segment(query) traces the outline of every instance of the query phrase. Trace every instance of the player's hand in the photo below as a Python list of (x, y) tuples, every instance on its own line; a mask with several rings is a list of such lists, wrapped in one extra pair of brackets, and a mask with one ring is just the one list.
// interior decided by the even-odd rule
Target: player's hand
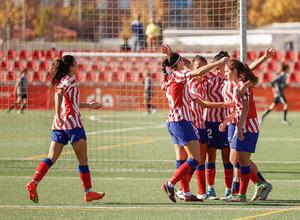
[(102, 106), (102, 104), (98, 102), (93, 102), (89, 103), (89, 108), (94, 109), (100, 109)]
[(275, 49), (273, 48), (267, 48), (265, 51), (265, 56), (267, 59), (272, 57), (272, 55), (273, 57), (275, 53)]
[(228, 57), (223, 57), (222, 59), (218, 61), (218, 64), (221, 65), (225, 65), (227, 63), (229, 63), (227, 62), (231, 59)]
[(173, 53), (173, 52), (169, 45), (165, 45), (167, 46), (162, 45), (161, 48), (161, 53), (168, 55), (169, 54)]
[(226, 130), (227, 122), (225, 122), (225, 119), (219, 126), (219, 130), (220, 132), (224, 132)]
[(245, 138), (243, 134), (243, 130), (239, 128), (238, 129), (238, 133), (237, 131), (238, 138), (240, 141), (244, 141)]
[(64, 125), (64, 121), (59, 117), (57, 117), (58, 124), (60, 127)]

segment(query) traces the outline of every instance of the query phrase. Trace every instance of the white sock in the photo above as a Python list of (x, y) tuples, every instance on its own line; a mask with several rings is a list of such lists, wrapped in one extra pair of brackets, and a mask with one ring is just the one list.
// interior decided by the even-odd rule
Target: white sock
[(167, 185), (169, 186), (167, 187), (174, 188), (174, 185), (168, 181)]
[(214, 185), (208, 185), (208, 190), (214, 190)]

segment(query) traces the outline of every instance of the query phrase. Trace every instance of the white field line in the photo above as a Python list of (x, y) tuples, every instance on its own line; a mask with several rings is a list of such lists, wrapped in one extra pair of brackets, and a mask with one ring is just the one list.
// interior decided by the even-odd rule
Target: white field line
[[(206, 211), (204, 210), (211, 211), (213, 210), (218, 211), (224, 211), (228, 210), (237, 211), (267, 211), (286, 210), (282, 208), (248, 208), (232, 207), (199, 207), (195, 208), (189, 207), (180, 207), (160, 206), (156, 207), (150, 206), (139, 206), (121, 207), (117, 207), (95, 206), (29, 206), (7, 205), (0, 205), (0, 209), (51, 209), (72, 210), (125, 210), (131, 211), (140, 210), (154, 210), (161, 211), (168, 210), (189, 211), (201, 211), (199, 210)], [(300, 210), (300, 206), (299, 208), (295, 209), (296, 210)]]
[[(102, 131), (90, 132), (87, 133), (87, 135), (94, 135), (102, 133), (108, 133), (121, 132), (128, 131), (143, 130), (149, 128), (158, 128), (163, 129), (161, 128), (166, 128), (166, 124), (158, 124), (160, 125), (142, 126), (132, 128), (128, 128), (116, 129)], [(300, 138), (259, 138), (259, 140), (266, 141), (300, 141)], [(111, 122), (111, 120), (108, 120), (98, 119), (94, 116), (90, 116), (89, 119), (93, 121), (104, 122)], [(126, 124), (131, 124), (137, 123), (135, 121), (123, 121)], [(118, 120), (117, 122), (119, 125), (122, 121)], [(137, 122), (140, 126), (143, 122)], [(149, 125), (149, 122), (146, 123)]]
[[(134, 180), (149, 181), (157, 180), (164, 181), (167, 179), (165, 178), (134, 178), (120, 177), (112, 178), (114, 177), (109, 178), (103, 177), (94, 177), (91, 179), (96, 180), (121, 180), (130, 181)], [(9, 179), (7, 178), (16, 179), (20, 179), (18, 178), (26, 179), (30, 179), (33, 177), (31, 176), (0, 176), (0, 179)], [(270, 179), (269, 182), (290, 183), (299, 183), (300, 181), (300, 180), (274, 180)], [(79, 177), (61, 177), (64, 179), (74, 180), (78, 180)], [(58, 177), (52, 176), (47, 176), (47, 179), (53, 179), (57, 180)], [(223, 179), (217, 179), (216, 177), (215, 181), (222, 182), (225, 180)], [(190, 180), (196, 182), (196, 179), (195, 179)]]

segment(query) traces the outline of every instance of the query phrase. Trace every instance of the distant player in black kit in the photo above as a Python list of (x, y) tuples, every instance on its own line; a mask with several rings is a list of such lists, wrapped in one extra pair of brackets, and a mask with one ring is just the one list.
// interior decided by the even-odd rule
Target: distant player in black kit
[(144, 115), (150, 115), (150, 111), (152, 107), (152, 113), (155, 114), (156, 114), (157, 110), (157, 107), (156, 107), (150, 103), (151, 99), (153, 95), (152, 84), (151, 73), (149, 71), (145, 71), (144, 74), (144, 98), (145, 98), (144, 102), (146, 109), (146, 111)]
[(284, 116), (282, 122), (282, 124), (286, 125), (290, 125), (291, 124), (287, 119), (287, 113), (289, 105), (288, 104), (284, 96), (284, 90), (286, 86), (287, 73), (289, 72), (289, 66), (286, 64), (282, 64), (282, 67), (280, 75), (275, 79), (272, 82), (272, 87), (274, 94), (274, 98), (273, 102), (269, 107), (269, 108), (264, 111), (259, 123), (262, 124), (264, 117), (270, 112), (277, 106), (279, 102), (283, 104)]
[[(16, 93), (18, 97), (16, 102), (8, 109), (8, 113), (16, 106), (20, 104), (21, 104), (21, 107), (18, 113), (23, 115), (23, 111), (27, 103), (28, 86), (27, 79), (27, 70), (26, 68), (22, 70), (21, 73), (20, 77), (17, 79), (14, 90), (14, 96)], [(21, 103), (22, 101), (22, 105)]]

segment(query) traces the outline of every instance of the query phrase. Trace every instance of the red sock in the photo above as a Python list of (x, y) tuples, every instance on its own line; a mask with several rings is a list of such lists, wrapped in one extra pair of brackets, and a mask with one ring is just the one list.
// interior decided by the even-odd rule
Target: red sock
[(43, 161), (38, 165), (38, 166), (35, 173), (33, 177), (33, 179), (39, 182), (41, 181), (44, 176), (45, 176), (49, 169), (49, 165)]
[(206, 167), (206, 175), (207, 181), (207, 185), (214, 185), (215, 176), (216, 170), (215, 168), (211, 169), (207, 169)]
[(180, 185), (180, 186), (178, 190), (181, 191), (183, 191), (184, 185), (184, 184), (183, 180), (181, 180), (179, 181)]
[(240, 179), (240, 187), (239, 194), (246, 194), (249, 182), (250, 176), (250, 174), (241, 174)]
[(91, 183), (91, 179), (90, 172), (86, 173), (79, 173), (80, 178), (82, 182), (83, 187), (84, 189), (88, 189), (92, 188)]
[(202, 195), (206, 193), (206, 185), (205, 174), (205, 170), (196, 170), (195, 173), (196, 181), (197, 179), (198, 193), (200, 195)]
[(260, 179), (253, 170), (254, 169), (251, 169), (250, 178), (251, 181), (256, 185), (260, 180)]
[(183, 189), (184, 193), (190, 192), (189, 185), (190, 180), (192, 175), (188, 174), (186, 174), (182, 179), (180, 182), (183, 182)]
[(191, 172), (192, 169), (191, 168), (188, 163), (183, 163), (176, 171), (176, 172), (170, 180), (169, 182), (173, 184), (174, 185), (176, 185), (177, 182), (181, 180), (184, 176)]
[(227, 187), (228, 189), (232, 187), (233, 177), (233, 169), (224, 169), (224, 177), (226, 189)]

